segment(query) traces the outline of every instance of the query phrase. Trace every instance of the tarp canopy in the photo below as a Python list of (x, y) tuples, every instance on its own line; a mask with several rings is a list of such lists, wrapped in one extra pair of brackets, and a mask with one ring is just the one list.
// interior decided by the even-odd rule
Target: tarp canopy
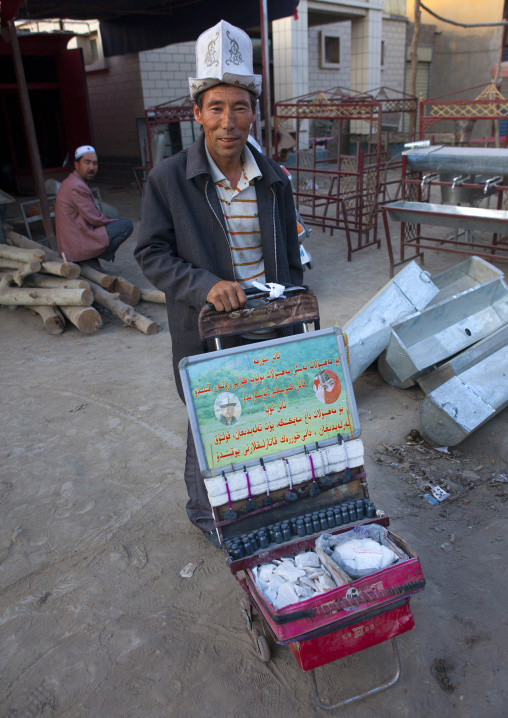
[[(89, 2), (82, 0), (0, 0), (2, 27), (12, 18), (36, 20), (53, 18), (58, 19), (99, 20), (104, 54), (108, 56), (139, 52), (185, 41), (195, 41), (202, 32), (223, 19), (245, 30), (260, 27), (259, 0), (243, 3), (236, 3), (226, 0), (99, 0)], [(294, 14), (300, 0), (267, 0), (268, 22)]]

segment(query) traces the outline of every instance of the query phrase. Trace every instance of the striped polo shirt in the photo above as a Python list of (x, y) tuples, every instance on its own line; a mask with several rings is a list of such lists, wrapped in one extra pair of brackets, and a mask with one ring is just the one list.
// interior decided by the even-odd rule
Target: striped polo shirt
[(236, 281), (244, 287), (252, 286), (252, 280), (265, 282), (264, 266), (257, 201), (254, 180), (263, 176), (248, 146), (244, 148), (242, 174), (236, 188), (232, 189), (229, 182), (225, 177), (212, 158), (205, 143), (205, 147), (207, 155), (212, 179), (215, 185), (225, 221)]

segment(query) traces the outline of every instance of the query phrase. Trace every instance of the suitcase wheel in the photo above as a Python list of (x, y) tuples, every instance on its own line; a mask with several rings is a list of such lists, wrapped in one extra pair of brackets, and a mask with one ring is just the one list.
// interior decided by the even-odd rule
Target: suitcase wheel
[(262, 661), (266, 663), (270, 661), (271, 654), (269, 645), (267, 640), (265, 636), (259, 635), (256, 642), (257, 644), (257, 649), (259, 654)]
[(247, 631), (251, 631), (252, 629), (252, 622), (251, 618), (250, 613), (243, 608), (241, 610), (245, 623)]
[(247, 631), (252, 631), (252, 612), (251, 605), (247, 597), (243, 596), (240, 602), (241, 612), (245, 622)]

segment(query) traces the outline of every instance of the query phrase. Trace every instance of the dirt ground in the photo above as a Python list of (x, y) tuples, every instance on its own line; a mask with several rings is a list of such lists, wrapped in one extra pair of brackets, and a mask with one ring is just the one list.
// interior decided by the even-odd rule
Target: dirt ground
[[(118, 718), (238, 718), (308, 718), (322, 714), (313, 701), (309, 676), (300, 670), (287, 647), (272, 645), (272, 661), (261, 663), (240, 611), (241, 591), (219, 551), (207, 544), (186, 518), (183, 473), (187, 414), (177, 395), (170, 362), (171, 349), (164, 306), (144, 303), (139, 309), (160, 324), (159, 334), (147, 337), (103, 312), (104, 328), (88, 337), (70, 327), (60, 336), (46, 335), (39, 317), (24, 309), (0, 308), (2, 385), (0, 568), (0, 713), (1, 717)], [(491, 483), (492, 474), (508, 473), (508, 413), (507, 409), (447, 455), (406, 439), (410, 429), (419, 429), (419, 410), (423, 395), (417, 387), (402, 391), (387, 386), (372, 366), (355, 383), (370, 494), (391, 518), (391, 528), (419, 554), (428, 585), (411, 600), (416, 628), (398, 639), (402, 663), (402, 675), (396, 686), (340, 711), (350, 718), (434, 718), (441, 716), (500, 718), (507, 715), (506, 648), (508, 633), (506, 550), (508, 540), (507, 483)], [(315, 264), (304, 278), (319, 297), (323, 327), (344, 323), (389, 279), (386, 247), (364, 249), (347, 264), (344, 237), (315, 230), (307, 244)], [(391, 676), (389, 642), (316, 670), (322, 699), (338, 701)], [(103, 198), (139, 224), (140, 198), (135, 188), (102, 187)], [(110, 269), (143, 286), (148, 286), (132, 257), (136, 230)], [(445, 478), (452, 497), (437, 507), (424, 502), (425, 484)], [(462, 260), (460, 256), (433, 253), (426, 256), (426, 268), (434, 274)], [(190, 579), (179, 575), (187, 563), (203, 560)]]

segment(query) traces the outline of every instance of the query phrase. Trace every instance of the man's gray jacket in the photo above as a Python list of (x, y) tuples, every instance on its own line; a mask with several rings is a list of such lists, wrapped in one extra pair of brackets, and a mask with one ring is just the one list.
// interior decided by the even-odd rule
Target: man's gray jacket
[[(141, 222), (135, 256), (144, 274), (155, 286), (166, 294), (169, 328), (172, 338), (173, 362), (178, 389), (182, 396), (177, 364), (182, 357), (202, 353), (202, 347), (198, 332), (198, 312), (205, 305), (208, 292), (220, 279), (235, 281), (233, 265), (222, 211), (215, 187), (210, 175), (203, 133), (189, 148), (159, 163), (150, 173), (145, 190)], [(301, 285), (303, 278), (291, 185), (284, 171), (273, 161), (265, 157), (249, 144), (263, 177), (255, 181), (266, 281)]]

